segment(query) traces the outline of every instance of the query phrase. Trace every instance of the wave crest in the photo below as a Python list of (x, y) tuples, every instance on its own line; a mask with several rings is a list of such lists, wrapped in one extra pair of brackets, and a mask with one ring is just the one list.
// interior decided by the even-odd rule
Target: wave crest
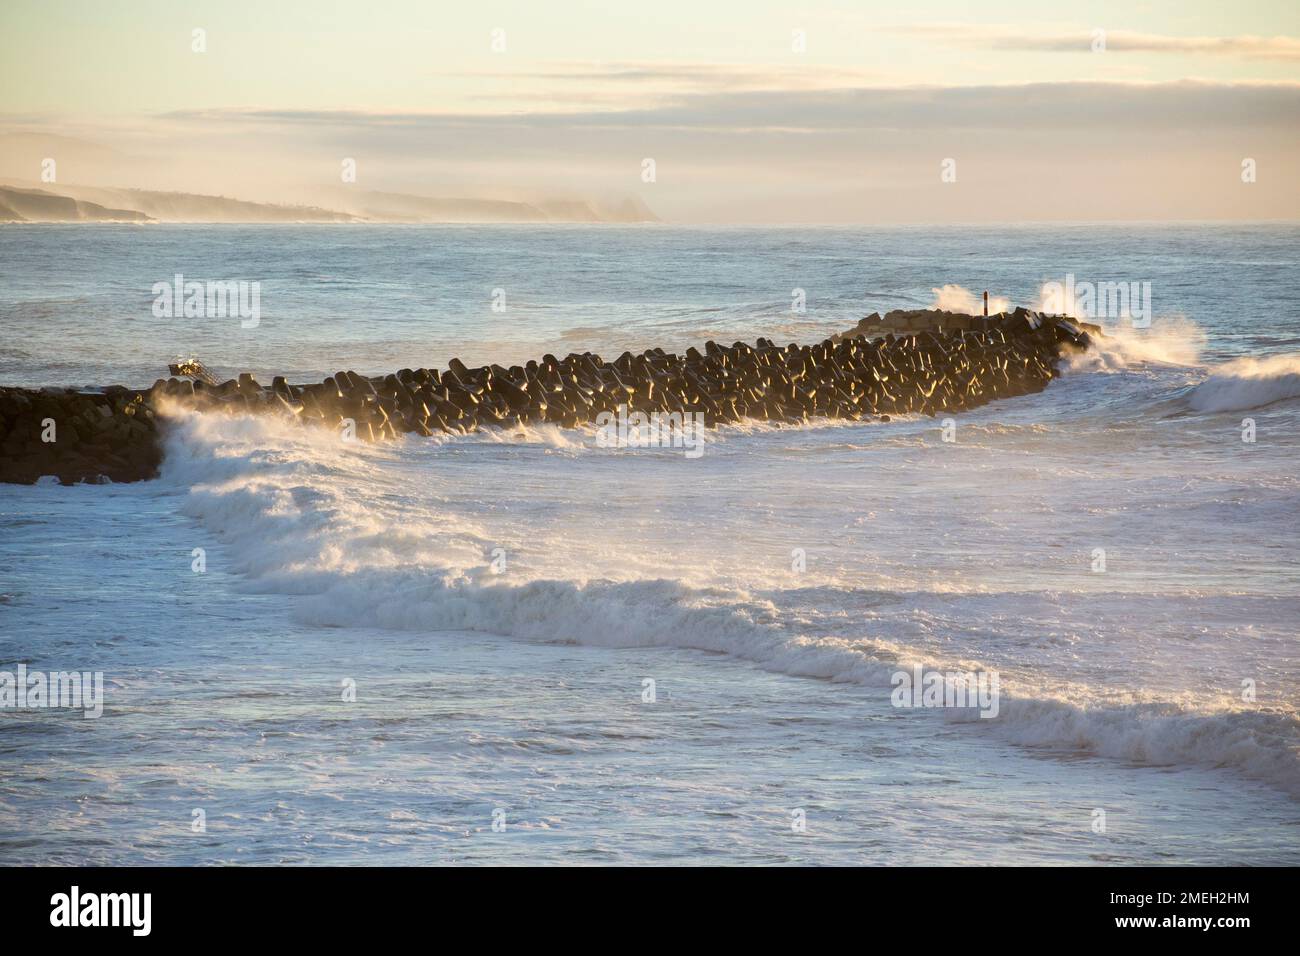
[(1261, 358), (1241, 358), (1213, 369), (1209, 377), (1188, 394), (1188, 403), (1194, 411), (1209, 413), (1240, 411), (1264, 407), (1279, 402), (1300, 398), (1300, 353), (1288, 353)]
[[(735, 588), (696, 588), (672, 579), (618, 581), (497, 578), (485, 569), (483, 555), (491, 540), (471, 520), (424, 498), (417, 513), (384, 502), (382, 466), (389, 449), (340, 450), (338, 443), (258, 421), (189, 415), (174, 422), (162, 480), (186, 495), (184, 510), (220, 539), (247, 588), (292, 596), (295, 619), (313, 626), (487, 632), (528, 640), (620, 647), (663, 646), (727, 655), (784, 674), (878, 687), (887, 701), (891, 675), (900, 668), (982, 670), (978, 662), (937, 660), (906, 646), (870, 635), (809, 634), (807, 621), (782, 609), (781, 590), (760, 596)], [(1300, 722), (1293, 713), (1207, 706), (1138, 697), (1109, 698), (1089, 689), (1027, 677), (1004, 683), (998, 719), (973, 721), (1020, 744), (1062, 748), (1152, 765), (1200, 764), (1230, 767), (1300, 796)], [(942, 712), (950, 721), (966, 720), (961, 712)]]

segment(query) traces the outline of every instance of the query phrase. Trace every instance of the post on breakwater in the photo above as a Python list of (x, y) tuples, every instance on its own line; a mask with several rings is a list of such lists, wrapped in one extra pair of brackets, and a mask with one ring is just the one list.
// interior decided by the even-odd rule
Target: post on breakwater
[(986, 318), (988, 315), (988, 291), (984, 289), (983, 296), (983, 314)]
[(0, 387), (0, 483), (32, 484), (49, 475), (64, 484), (137, 481), (157, 477), (163, 459), (165, 426), (172, 409), (239, 416), (261, 412), (335, 431), (341, 441), (395, 439), (403, 435), (466, 434), (486, 428), (513, 429), (537, 422), (573, 429), (592, 422), (603, 429), (630, 416), (702, 416), (711, 425), (752, 419), (794, 425), (822, 418), (888, 422), (894, 414), (950, 415), (996, 400), (1041, 391), (1060, 373), (1056, 363), (1065, 354), (1085, 350), (1102, 331), (1096, 326), (1021, 308), (993, 318), (934, 310), (900, 310), (864, 317), (855, 327), (811, 345), (777, 346), (770, 338), (728, 346), (711, 341), (682, 355), (654, 348), (608, 361), (591, 352), (544, 356), (523, 366), (468, 366), (457, 358), (448, 358), (446, 369), (409, 369), (372, 377), (344, 369), (318, 383), (294, 386), (278, 375), (265, 387), (246, 372), (213, 386), (204, 378), (218, 378), (197, 362), (179, 361), (148, 390), (112, 384), (101, 389)]

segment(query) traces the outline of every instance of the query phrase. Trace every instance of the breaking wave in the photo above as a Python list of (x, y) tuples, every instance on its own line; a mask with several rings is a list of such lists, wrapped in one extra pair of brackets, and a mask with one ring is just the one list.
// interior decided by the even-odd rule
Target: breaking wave
[(1264, 407), (1276, 403), (1300, 398), (1300, 353), (1289, 353), (1260, 358), (1241, 358), (1212, 369), (1209, 377), (1188, 394), (1188, 403), (1194, 411), (1209, 413), (1241, 411)]
[(1193, 322), (1181, 317), (1171, 317), (1153, 321), (1148, 328), (1135, 328), (1130, 325), (1103, 327), (1104, 336), (1093, 338), (1093, 348), (1069, 359), (1069, 368), (1078, 371), (1117, 371), (1147, 365), (1190, 368), (1198, 364), (1207, 339), (1205, 332)]
[[(310, 626), (489, 632), (524, 640), (622, 647), (663, 646), (723, 654), (782, 674), (878, 687), (886, 700), (892, 674), (901, 667), (974, 670), (979, 662), (940, 660), (878, 635), (810, 633), (805, 618), (784, 608), (781, 589), (755, 594), (741, 588), (697, 587), (670, 578), (627, 580), (496, 577), (484, 565), (492, 537), (471, 518), (429, 495), (415, 511), (387, 501), (383, 493), (385, 459), (402, 449), (364, 447), (345, 450), (333, 439), (278, 425), (268, 419), (227, 419), (191, 414), (172, 422), (163, 482), (184, 496), (183, 510), (222, 542), (230, 564), (248, 589), (292, 596), (294, 618)], [(999, 719), (971, 723), (1019, 744), (1069, 750), (1148, 765), (1211, 765), (1231, 768), (1300, 796), (1300, 720), (1289, 710), (1249, 710), (1141, 695), (1122, 696), (1032, 675), (1004, 682)], [(947, 712), (948, 720), (969, 721), (969, 713)]]

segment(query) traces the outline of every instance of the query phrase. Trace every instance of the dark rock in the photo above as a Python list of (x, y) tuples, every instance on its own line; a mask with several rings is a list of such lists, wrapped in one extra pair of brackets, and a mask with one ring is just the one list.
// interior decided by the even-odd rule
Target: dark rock
[[(888, 421), (896, 414), (938, 415), (979, 406), (995, 399), (1041, 391), (1056, 375), (1060, 354), (1088, 348), (1101, 329), (1066, 317), (1046, 316), (1023, 308), (995, 316), (967, 316), (929, 310), (901, 310), (867, 317), (851, 330), (809, 346), (777, 346), (768, 338), (727, 346), (711, 341), (680, 356), (655, 347), (606, 363), (595, 353), (570, 353), (561, 361), (551, 354), (508, 369), (496, 364), (472, 369), (454, 357), (445, 371), (417, 369), (371, 378), (343, 370), (317, 384), (292, 386), (280, 375), (265, 389), (248, 372), (218, 385), (187, 365), (143, 392), (116, 385), (98, 391), (0, 389), (0, 481), (30, 483), (49, 473), (65, 482), (132, 481), (155, 476), (162, 459), (155, 405), (165, 396), (173, 403), (240, 414), (263, 411), (336, 429), (345, 417), (357, 421), (357, 434), (370, 440), (393, 439), (403, 434), (466, 433), (485, 426), (499, 428), (546, 421), (573, 428), (622, 407), (641, 412), (700, 412), (711, 424), (755, 417), (781, 425), (820, 416)], [(57, 423), (57, 442), (41, 442), (42, 422), (49, 417)]]

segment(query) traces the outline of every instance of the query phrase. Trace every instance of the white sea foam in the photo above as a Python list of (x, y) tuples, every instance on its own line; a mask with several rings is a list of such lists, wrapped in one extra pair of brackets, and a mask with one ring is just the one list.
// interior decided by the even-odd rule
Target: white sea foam
[(1260, 408), (1279, 402), (1300, 398), (1300, 353), (1288, 353), (1261, 358), (1241, 358), (1212, 369), (1210, 376), (1189, 394), (1188, 402), (1193, 410), (1207, 413), (1241, 411)]
[[(890, 675), (899, 665), (975, 671), (981, 663), (919, 649), (903, 633), (867, 634), (862, 619), (811, 629), (806, 615), (791, 612), (781, 588), (755, 593), (740, 587), (699, 587), (675, 578), (615, 580), (587, 576), (578, 567), (567, 577), (530, 577), (526, 569), (498, 578), (485, 568), (484, 556), (494, 536), (473, 517), (428, 495), (414, 512), (383, 503), (384, 463), (392, 448), (352, 446), (269, 421), (187, 415), (173, 424), (164, 478), (186, 492), (185, 511), (223, 542), (232, 564), (252, 589), (295, 596), (294, 615), (301, 624), (331, 627), (373, 627), (421, 631), (483, 631), (529, 640), (621, 647), (662, 646), (724, 654), (784, 674), (878, 687), (886, 700)], [(1230, 767), (1300, 796), (1300, 723), (1290, 709), (1256, 710), (1155, 693), (1117, 694), (1025, 667), (1004, 683), (1001, 710), (995, 730), (1017, 743), (1073, 750), (1150, 765), (1210, 764)]]
[(1191, 367), (1197, 365), (1206, 342), (1205, 332), (1195, 323), (1181, 316), (1158, 318), (1147, 328), (1135, 328), (1122, 324), (1103, 328), (1103, 337), (1093, 337), (1093, 348), (1069, 359), (1069, 368), (1078, 371), (1117, 371), (1140, 365)]
[[(1094, 337), (1094, 348), (1069, 358), (1069, 370), (1083, 372), (1128, 370), (1136, 368), (1196, 368), (1201, 365), (1201, 354), (1206, 342), (1204, 330), (1181, 316), (1156, 321), (1149, 329), (1136, 329), (1122, 325), (1105, 329), (1103, 337)], [(1188, 393), (1186, 403), (1194, 411), (1208, 413), (1244, 411), (1300, 398), (1300, 352), (1261, 357), (1244, 357), (1210, 368), (1208, 377)]]
[[(984, 307), (982, 296), (964, 287), (954, 284), (948, 284), (932, 289), (933, 299), (929, 308), (971, 315), (979, 315), (983, 313)], [(1011, 310), (1010, 299), (998, 296), (990, 296), (988, 302), (988, 314), (993, 315)]]
[[(0, 602), (12, 659), (104, 657), (114, 719), (100, 722), (93, 754), (41, 726), (16, 735), (0, 796), (6, 855), (20, 862), (458, 861), (639, 861), (863, 863), (1112, 862), (1297, 863), (1294, 711), (1300, 706), (1297, 401), (1269, 404), (1250, 447), (1230, 431), (1244, 416), (1193, 411), (1188, 399), (1220, 360), (1300, 341), (1295, 270), (1268, 270), (1295, 245), (1296, 226), (1049, 226), (986, 228), (542, 230), (532, 227), (383, 229), (361, 244), (335, 230), (282, 227), (239, 236), (177, 227), (95, 232), (100, 256), (70, 261), (63, 230), (12, 230), (3, 257), (27, 282), (2, 283), (9, 340), (0, 357), (8, 385), (152, 383), (171, 355), (196, 353), (218, 373), (316, 382), (343, 366), (376, 373), (417, 365), (523, 363), (549, 352), (700, 348), (706, 339), (816, 342), (874, 312), (924, 304), (944, 280), (1031, 300), (1030, 277), (1087, 274), (1152, 278), (1157, 310), (1187, 309), (1210, 335), (1207, 349), (1124, 324), (1046, 391), (963, 411), (951, 444), (935, 420), (723, 427), (699, 461), (653, 450), (602, 451), (586, 430), (441, 436), (343, 448), (328, 434), (268, 431), (267, 422), (212, 421), (170, 449), (163, 480), (121, 486), (1, 488), (0, 553), (10, 571)], [(222, 277), (256, 266), (281, 308), (253, 337), (192, 320), (102, 321), (136, 312), (161, 263), (180, 257)], [(998, 670), (1003, 677), (1000, 716), (989, 721), (888, 706), (892, 662)], [(208, 806), (221, 840), (161, 839), (131, 793), (170, 793)], [(499, 801), (516, 828), (564, 820), (548, 840), (474, 839)], [(482, 307), (485, 273), (511, 287), (509, 319)], [(810, 806), (810, 839), (789, 840), (780, 809)], [(342, 676), (358, 677), (358, 706), (328, 707)], [(550, 647), (547, 641), (661, 645), (665, 650)], [(462, 620), (518, 638), (426, 629)], [(660, 707), (639, 704), (640, 676), (658, 678)], [(1090, 808), (1107, 807), (1111, 834), (1089, 836)], [(505, 573), (485, 571), (495, 546), (510, 552)], [(190, 574), (193, 547), (206, 548), (208, 575)], [(1243, 680), (1258, 682), (1258, 705), (1242, 702)], [(807, 291), (807, 313), (791, 311), (793, 287)], [(1089, 571), (1094, 549), (1105, 549), (1106, 574)], [(1072, 759), (1026, 759), (1040, 747)]]
[[(1136, 329), (1122, 325), (1105, 329), (1104, 337), (1094, 337), (1094, 348), (1068, 359), (1068, 368), (1075, 372), (1119, 371), (1143, 368), (1199, 368), (1207, 336), (1199, 326), (1181, 316), (1156, 321), (1149, 329)], [(1207, 413), (1246, 411), (1300, 398), (1300, 353), (1286, 353), (1259, 358), (1244, 357), (1210, 368), (1206, 379), (1190, 390), (1185, 402), (1193, 411)]]

